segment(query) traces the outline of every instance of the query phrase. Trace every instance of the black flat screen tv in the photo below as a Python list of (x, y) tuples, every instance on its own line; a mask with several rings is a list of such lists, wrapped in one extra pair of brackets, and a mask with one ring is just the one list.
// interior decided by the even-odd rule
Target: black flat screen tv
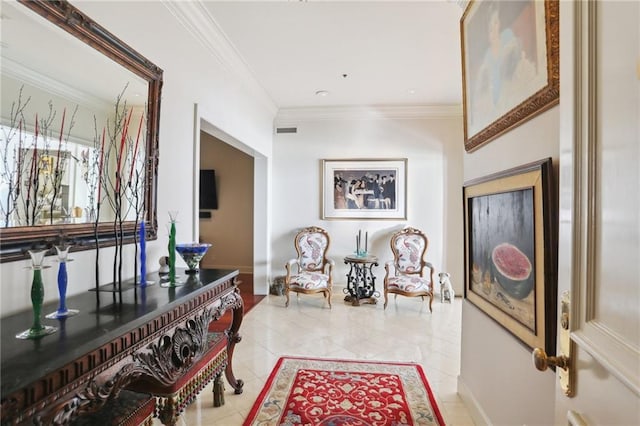
[(206, 210), (218, 209), (218, 203), (215, 174), (215, 170), (204, 170), (200, 170), (200, 180), (199, 203), (199, 209)]

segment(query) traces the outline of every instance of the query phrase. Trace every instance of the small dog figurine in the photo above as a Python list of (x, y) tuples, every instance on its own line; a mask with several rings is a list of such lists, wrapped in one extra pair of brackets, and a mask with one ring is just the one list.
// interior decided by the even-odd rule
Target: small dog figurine
[(163, 275), (168, 274), (169, 274), (170, 270), (169, 265), (169, 257), (167, 256), (163, 256), (159, 258), (159, 266), (160, 264), (159, 274)]
[(450, 282), (450, 273), (442, 272), (438, 274), (439, 278), (440, 288), (440, 293), (441, 303), (444, 303), (445, 300), (451, 303), (455, 295), (453, 288)]

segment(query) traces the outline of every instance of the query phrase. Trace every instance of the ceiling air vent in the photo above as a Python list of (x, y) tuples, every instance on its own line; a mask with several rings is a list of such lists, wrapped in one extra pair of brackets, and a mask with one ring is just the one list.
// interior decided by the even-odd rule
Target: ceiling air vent
[(297, 133), (297, 128), (295, 127), (280, 127), (276, 128), (276, 134), (293, 133)]

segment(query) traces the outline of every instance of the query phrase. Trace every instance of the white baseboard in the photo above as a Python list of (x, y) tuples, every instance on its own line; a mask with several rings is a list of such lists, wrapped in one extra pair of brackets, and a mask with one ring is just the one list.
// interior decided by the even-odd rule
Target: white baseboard
[(492, 426), (492, 424), (490, 420), (472, 393), (465, 384), (459, 375), (458, 377), (457, 384), (457, 390), (458, 394), (461, 398), (465, 404), (474, 422), (474, 424)]

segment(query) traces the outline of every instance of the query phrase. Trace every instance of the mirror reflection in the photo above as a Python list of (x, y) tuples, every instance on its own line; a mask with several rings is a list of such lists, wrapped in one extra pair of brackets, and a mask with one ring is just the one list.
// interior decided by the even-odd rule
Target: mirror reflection
[(50, 246), (62, 238), (73, 241), (73, 251), (136, 242), (136, 228), (141, 221), (146, 222), (147, 240), (155, 239), (157, 235), (156, 188), (160, 102), (162, 70), (65, 0), (53, 2), (44, 0), (19, 0), (15, 2), (3, 2), (1, 20), (0, 162), (0, 262), (24, 259), (28, 248)]
[[(0, 145), (0, 227), (66, 224), (115, 220), (119, 208), (124, 220), (134, 220), (143, 214), (146, 131), (145, 115), (148, 83), (143, 79), (18, 3), (3, 4), (2, 29), (2, 79)], [(35, 50), (33, 40), (39, 40)]]

